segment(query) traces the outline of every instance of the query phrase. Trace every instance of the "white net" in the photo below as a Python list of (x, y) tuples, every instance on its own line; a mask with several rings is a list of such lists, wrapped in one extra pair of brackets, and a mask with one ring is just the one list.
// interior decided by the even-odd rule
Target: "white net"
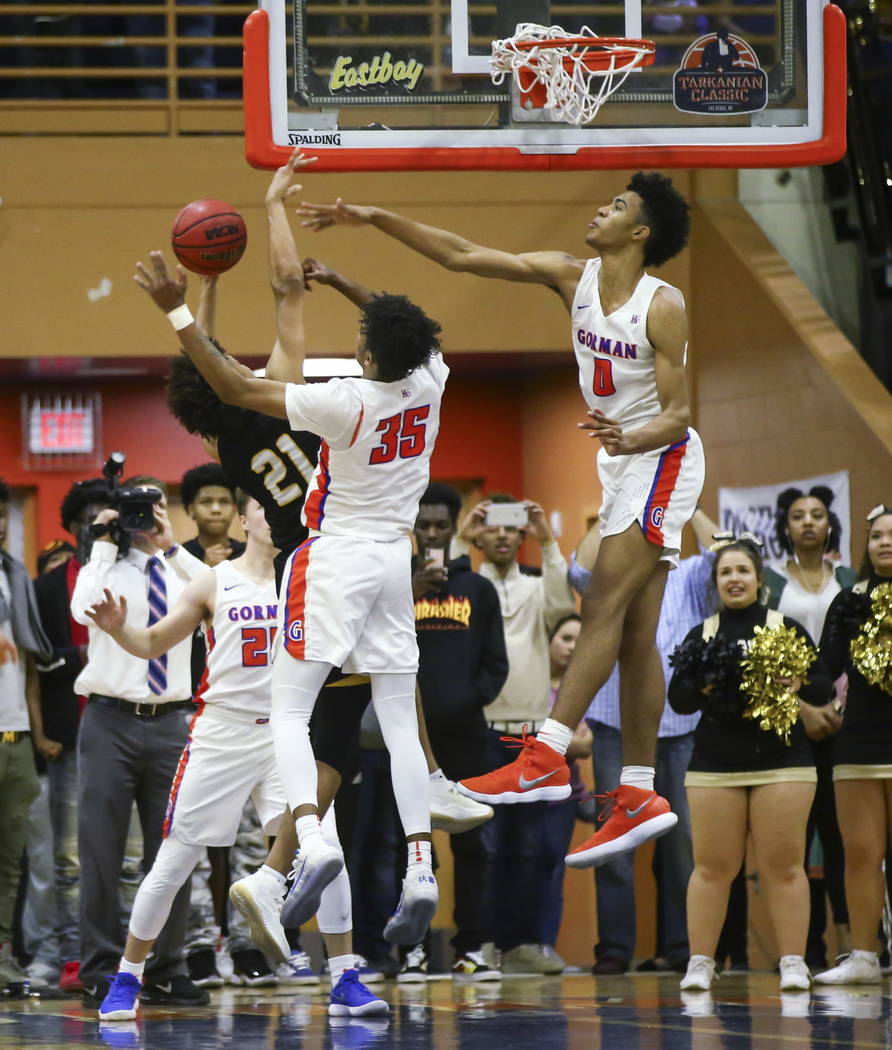
[[(643, 41), (628, 41), (605, 43), (586, 25), (578, 33), (570, 33), (558, 26), (547, 27), (533, 23), (521, 23), (513, 36), (492, 43), (491, 77), (494, 84), (500, 85), (509, 74), (522, 92), (527, 93), (532, 83), (537, 82), (546, 90), (544, 108), (566, 123), (578, 126), (591, 123), (608, 97), (619, 88), (632, 70), (642, 65), (653, 52), (653, 45)], [(584, 59), (593, 48), (600, 52), (604, 68), (589, 69)], [(566, 46), (537, 47), (535, 42), (555, 39), (568, 40)], [(581, 37), (591, 38), (591, 48), (577, 40)], [(519, 42), (534, 45), (524, 48), (518, 47)]]

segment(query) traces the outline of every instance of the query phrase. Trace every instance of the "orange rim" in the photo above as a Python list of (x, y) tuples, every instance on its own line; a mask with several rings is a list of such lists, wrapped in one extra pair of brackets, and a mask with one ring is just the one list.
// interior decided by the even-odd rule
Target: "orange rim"
[(571, 49), (579, 48), (622, 47), (653, 52), (655, 48), (655, 42), (644, 39), (609, 37), (591, 37), (581, 36), (564, 38), (550, 38), (539, 40), (512, 41), (511, 46), (522, 51), (527, 51), (536, 48), (548, 48), (565, 47)]

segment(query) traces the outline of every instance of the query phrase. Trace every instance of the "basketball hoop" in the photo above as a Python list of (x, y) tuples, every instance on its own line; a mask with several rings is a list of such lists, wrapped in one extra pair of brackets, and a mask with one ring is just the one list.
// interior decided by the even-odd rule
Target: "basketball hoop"
[(566, 123), (578, 126), (593, 122), (603, 104), (622, 84), (633, 69), (652, 64), (655, 56), (655, 43), (647, 40), (597, 36), (587, 25), (577, 34), (571, 34), (557, 26), (547, 27), (532, 23), (521, 23), (512, 37), (492, 42), (492, 82), (498, 86), (511, 73), (520, 93), (521, 103), (526, 109), (546, 109)]

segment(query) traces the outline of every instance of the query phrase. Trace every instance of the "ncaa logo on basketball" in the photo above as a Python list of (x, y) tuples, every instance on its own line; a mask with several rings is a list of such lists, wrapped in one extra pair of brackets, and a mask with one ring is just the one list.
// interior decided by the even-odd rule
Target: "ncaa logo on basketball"
[(652, 525), (656, 528), (660, 528), (664, 519), (665, 512), (665, 508), (661, 507), (655, 507), (650, 514), (650, 518)]
[(730, 33), (725, 27), (701, 37), (692, 43), (685, 53), (680, 68), (673, 76), (673, 103), (679, 111), (698, 114), (717, 115), (758, 112), (765, 109), (767, 104), (767, 77), (753, 48), (740, 37)]
[(295, 620), (288, 626), (288, 636), (291, 641), (296, 642), (301, 642), (303, 638), (302, 620)]

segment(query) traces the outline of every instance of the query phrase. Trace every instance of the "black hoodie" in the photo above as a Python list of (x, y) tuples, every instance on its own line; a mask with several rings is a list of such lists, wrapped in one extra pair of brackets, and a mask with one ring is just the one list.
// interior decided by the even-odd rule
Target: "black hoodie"
[[(432, 591), (415, 602), (416, 630), (420, 654), (418, 681), (427, 725), (431, 733), (449, 736), (462, 736), (472, 732), (483, 732), (486, 726), (483, 709), (497, 697), (507, 676), (508, 665), (499, 597), (492, 583), (471, 569), (469, 556), (462, 556), (449, 562), (447, 580), (444, 587)], [(413, 558), (413, 573), (417, 563)]]

